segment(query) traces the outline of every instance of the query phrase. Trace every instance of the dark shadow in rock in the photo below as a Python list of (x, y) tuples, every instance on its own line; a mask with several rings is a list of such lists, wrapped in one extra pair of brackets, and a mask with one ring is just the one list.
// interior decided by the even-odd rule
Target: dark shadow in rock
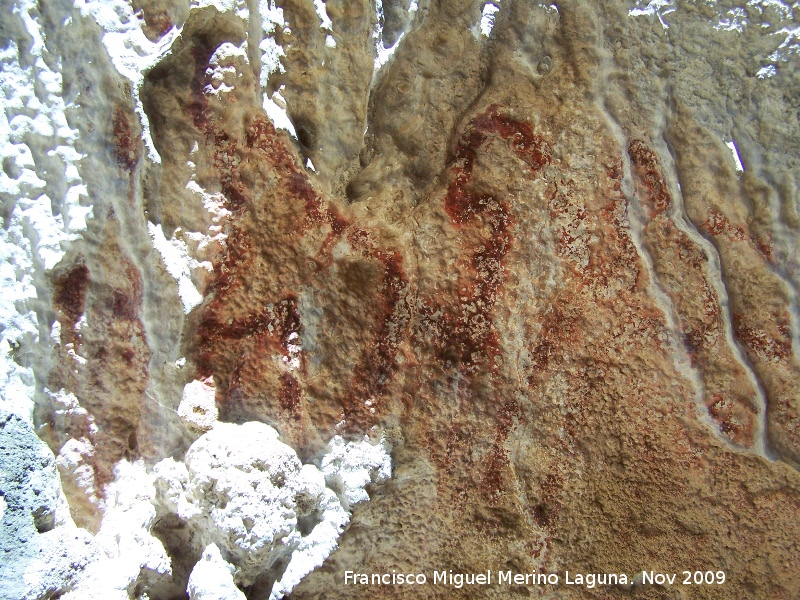
[(186, 589), (189, 577), (193, 568), (201, 558), (202, 550), (191, 529), (186, 522), (176, 515), (168, 514), (156, 520), (152, 528), (152, 534), (163, 543), (165, 549), (171, 561), (173, 576), (171, 581), (159, 581), (152, 584), (146, 591), (152, 600), (183, 600), (187, 598)]

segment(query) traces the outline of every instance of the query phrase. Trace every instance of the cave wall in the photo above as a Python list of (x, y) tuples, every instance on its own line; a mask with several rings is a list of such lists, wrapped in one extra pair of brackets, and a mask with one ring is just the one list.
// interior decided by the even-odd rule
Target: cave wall
[[(31, 428), (52, 452), (58, 472), (46, 513), (63, 515), (45, 531), (26, 529), (30, 544), (8, 543), (4, 565), (20, 560), (11, 597), (86, 597), (92, 587), (129, 598), (203, 597), (217, 580), (219, 598), (274, 596), (293, 553), (309, 544), (306, 514), (336, 530), (290, 597), (396, 597), (392, 586), (346, 586), (342, 573), (481, 571), (624, 573), (724, 570), (726, 585), (691, 588), (691, 598), (794, 598), (800, 591), (800, 311), (800, 202), (799, 7), (779, 2), (611, 2), (272, 0), (3, 1), (0, 199), (3, 207), (2, 402), (7, 428)], [(312, 510), (293, 495), (285, 526), (297, 534), (254, 576), (247, 558), (215, 537), (221, 521), (197, 517), (176, 499), (195, 478), (225, 479), (187, 461), (214, 436), (229, 431), (228, 449), (255, 421), (276, 429), (295, 468), (314, 468)], [(595, 588), (540, 586), (403, 589), (414, 597), (680, 597), (680, 587), (644, 586), (640, 575), (633, 584)], [(47, 581), (35, 556), (50, 528), (59, 533), (65, 556), (83, 557)], [(3, 527), (13, 535), (36, 505), (21, 500)], [(90, 565), (117, 564), (103, 585)], [(263, 466), (276, 490), (287, 469)], [(246, 473), (260, 458), (248, 456), (229, 465)], [(127, 535), (146, 550), (131, 556), (121, 544)], [(117, 521), (131, 513), (129, 532)]]

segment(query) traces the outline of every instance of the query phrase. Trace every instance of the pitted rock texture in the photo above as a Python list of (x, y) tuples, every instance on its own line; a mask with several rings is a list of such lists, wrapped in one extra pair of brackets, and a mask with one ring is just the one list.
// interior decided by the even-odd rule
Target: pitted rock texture
[[(121, 547), (103, 546), (121, 510), (135, 511), (135, 529), (119, 539), (147, 540), (153, 556), (136, 555), (113, 589), (132, 598), (242, 594), (251, 600), (291, 593), (291, 598), (507, 598), (794, 598), (800, 595), (800, 233), (799, 6), (786, 2), (600, 1), (446, 0), (217, 0), (122, 2), (13, 0), (3, 4), (2, 200), (4, 407), (30, 421), (54, 454), (72, 516), (114, 560)], [(437, 587), (345, 586), (344, 570), (365, 573), (449, 571), (634, 573), (724, 570), (725, 586), (540, 586)], [(287, 528), (244, 542), (269, 524), (252, 466), (282, 447), (292, 475), (320, 468), (303, 489), (315, 491), (313, 519), (285, 499)], [(247, 460), (217, 457), (207, 447), (222, 431), (277, 430), (247, 450)], [(130, 506), (114, 495), (126, 473), (156, 477), (158, 495), (146, 488)], [(254, 480), (223, 501), (248, 507), (228, 516), (217, 489), (231, 467)], [(341, 539), (314, 545), (317, 524), (355, 508)], [(281, 537), (293, 550), (320, 567), (308, 573), (280, 550)], [(393, 460), (361, 456), (382, 438)], [(204, 570), (221, 573), (217, 589)]]

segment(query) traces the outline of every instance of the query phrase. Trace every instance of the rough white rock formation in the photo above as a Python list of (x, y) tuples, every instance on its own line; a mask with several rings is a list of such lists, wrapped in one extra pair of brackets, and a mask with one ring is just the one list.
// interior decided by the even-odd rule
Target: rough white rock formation
[(189, 578), (187, 590), (190, 600), (245, 600), (245, 595), (237, 588), (233, 578), (234, 567), (223, 559), (219, 549), (215, 544), (210, 544), (205, 548), (201, 559), (195, 566)]
[(99, 556), (90, 534), (84, 530), (76, 528), (70, 519), (67, 504), (60, 487), (53, 454), (35, 434), (30, 425), (18, 416), (4, 411), (0, 411), (0, 583), (0, 600), (29, 600), (48, 597), (75, 584), (82, 570)]
[[(279, 598), (324, 560), (336, 546), (336, 540), (349, 520), (348, 510), (355, 504), (369, 498), (364, 488), (371, 483), (384, 483), (391, 473), (390, 459), (383, 445), (373, 445), (368, 442), (348, 443), (337, 437), (331, 443), (331, 453), (323, 458), (323, 473), (313, 465), (303, 465), (292, 448), (280, 442), (276, 431), (264, 423), (250, 422), (244, 424), (218, 423), (191, 446), (182, 462), (167, 458), (154, 467), (158, 501), (165, 509), (188, 523), (207, 556), (217, 546), (223, 559), (234, 566), (234, 582), (247, 587), (266, 572), (276, 581), (272, 597)], [(341, 503), (334, 492), (326, 486), (326, 479), (341, 490)], [(202, 560), (215, 562), (213, 557)]]
[(376, 446), (365, 440), (358, 442), (345, 442), (341, 436), (335, 436), (329, 444), (331, 449), (322, 460), (321, 469), (329, 486), (336, 490), (343, 505), (348, 508), (369, 499), (364, 487), (372, 483), (378, 484), (385, 483), (391, 476), (391, 459), (383, 446)]
[(161, 542), (150, 534), (150, 530), (156, 515), (156, 509), (153, 502), (155, 494), (153, 483), (142, 462), (132, 463), (121, 461), (115, 469), (115, 480), (106, 487), (106, 508), (101, 527), (93, 541), (101, 554), (81, 574), (77, 585), (74, 590), (64, 596), (65, 600), (91, 600), (126, 599), (132, 597), (137, 584), (147, 585), (163, 579), (168, 579), (172, 574), (170, 560)]
[(195, 380), (186, 385), (183, 392), (182, 399), (177, 412), (183, 422), (196, 431), (205, 432), (211, 429), (217, 421), (218, 413), (215, 401), (215, 390), (213, 386), (213, 381), (201, 381)]
[[(370, 499), (364, 487), (385, 482), (391, 474), (391, 463), (385, 444), (373, 445), (367, 441), (346, 443), (338, 437), (331, 442), (331, 452), (322, 459), (323, 471), (310, 464), (303, 465), (292, 448), (279, 441), (277, 431), (260, 422), (240, 424), (218, 423), (191, 446), (183, 462), (165, 458), (149, 474), (143, 462), (119, 461), (101, 504), (105, 514), (96, 536), (74, 526), (61, 488), (54, 456), (21, 417), (5, 412), (0, 415), (0, 518), (3, 526), (0, 538), (0, 578), (4, 583), (0, 598), (10, 600), (46, 598), (58, 593), (66, 600), (123, 599), (138, 597), (136, 591), (168, 582), (173, 574), (170, 559), (161, 541), (151, 533), (158, 515), (173, 514), (188, 523), (203, 554), (189, 576), (188, 593), (192, 599), (240, 600), (245, 597), (236, 586), (247, 586), (263, 576), (274, 582), (271, 598), (281, 598), (324, 561), (335, 548), (355, 504)], [(62, 471), (71, 469), (68, 457), (79, 452), (63, 451), (58, 461)], [(326, 478), (339, 494), (326, 485)]]

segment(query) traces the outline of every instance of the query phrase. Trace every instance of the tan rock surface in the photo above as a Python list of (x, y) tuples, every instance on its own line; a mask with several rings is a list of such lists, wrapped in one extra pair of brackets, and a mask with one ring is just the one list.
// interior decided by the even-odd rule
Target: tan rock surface
[[(107, 54), (101, 26), (86, 25), (105, 69), (77, 94), (77, 105), (102, 117), (78, 127), (93, 155), (80, 164), (96, 212), (83, 238), (69, 242), (58, 265), (40, 271), (50, 304), (39, 312), (60, 330), (37, 370), (36, 431), (57, 454), (69, 440), (86, 440), (85, 460), (102, 490), (120, 460), (180, 458), (215, 418), (198, 425), (181, 401), (187, 383), (215, 391), (220, 421), (269, 423), (305, 463), (319, 461), (332, 437), (385, 439), (392, 451), (393, 476), (357, 508), (335, 551), (291, 592), (291, 598), (796, 598), (800, 592), (800, 371), (798, 192), (800, 145), (797, 24), (800, 8), (777, 3), (567, 2), (556, 5), (503, 0), (486, 35), (487, 5), (473, 0), (370, 3), (359, 0), (180, 3), (137, 2), (145, 44), (165, 43), (133, 82)], [(433, 571), (463, 572), (558, 573), (562, 585), (433, 586)], [(76, 522), (97, 531), (105, 505), (77, 468), (64, 469), (64, 487)], [(345, 573), (427, 573), (428, 586), (345, 585)], [(635, 583), (593, 587), (564, 585), (564, 573), (626, 573)], [(181, 543), (166, 543), (178, 582), (157, 589), (181, 588), (197, 558), (181, 556)], [(682, 586), (683, 571), (725, 571), (725, 585)], [(673, 586), (644, 585), (641, 571), (679, 574)], [(268, 598), (274, 581), (255, 577), (246, 598)], [(161, 514), (152, 528), (161, 540), (182, 523)], [(294, 137), (272, 110), (284, 101)], [(374, 61), (396, 42), (394, 53), (379, 69)]]

